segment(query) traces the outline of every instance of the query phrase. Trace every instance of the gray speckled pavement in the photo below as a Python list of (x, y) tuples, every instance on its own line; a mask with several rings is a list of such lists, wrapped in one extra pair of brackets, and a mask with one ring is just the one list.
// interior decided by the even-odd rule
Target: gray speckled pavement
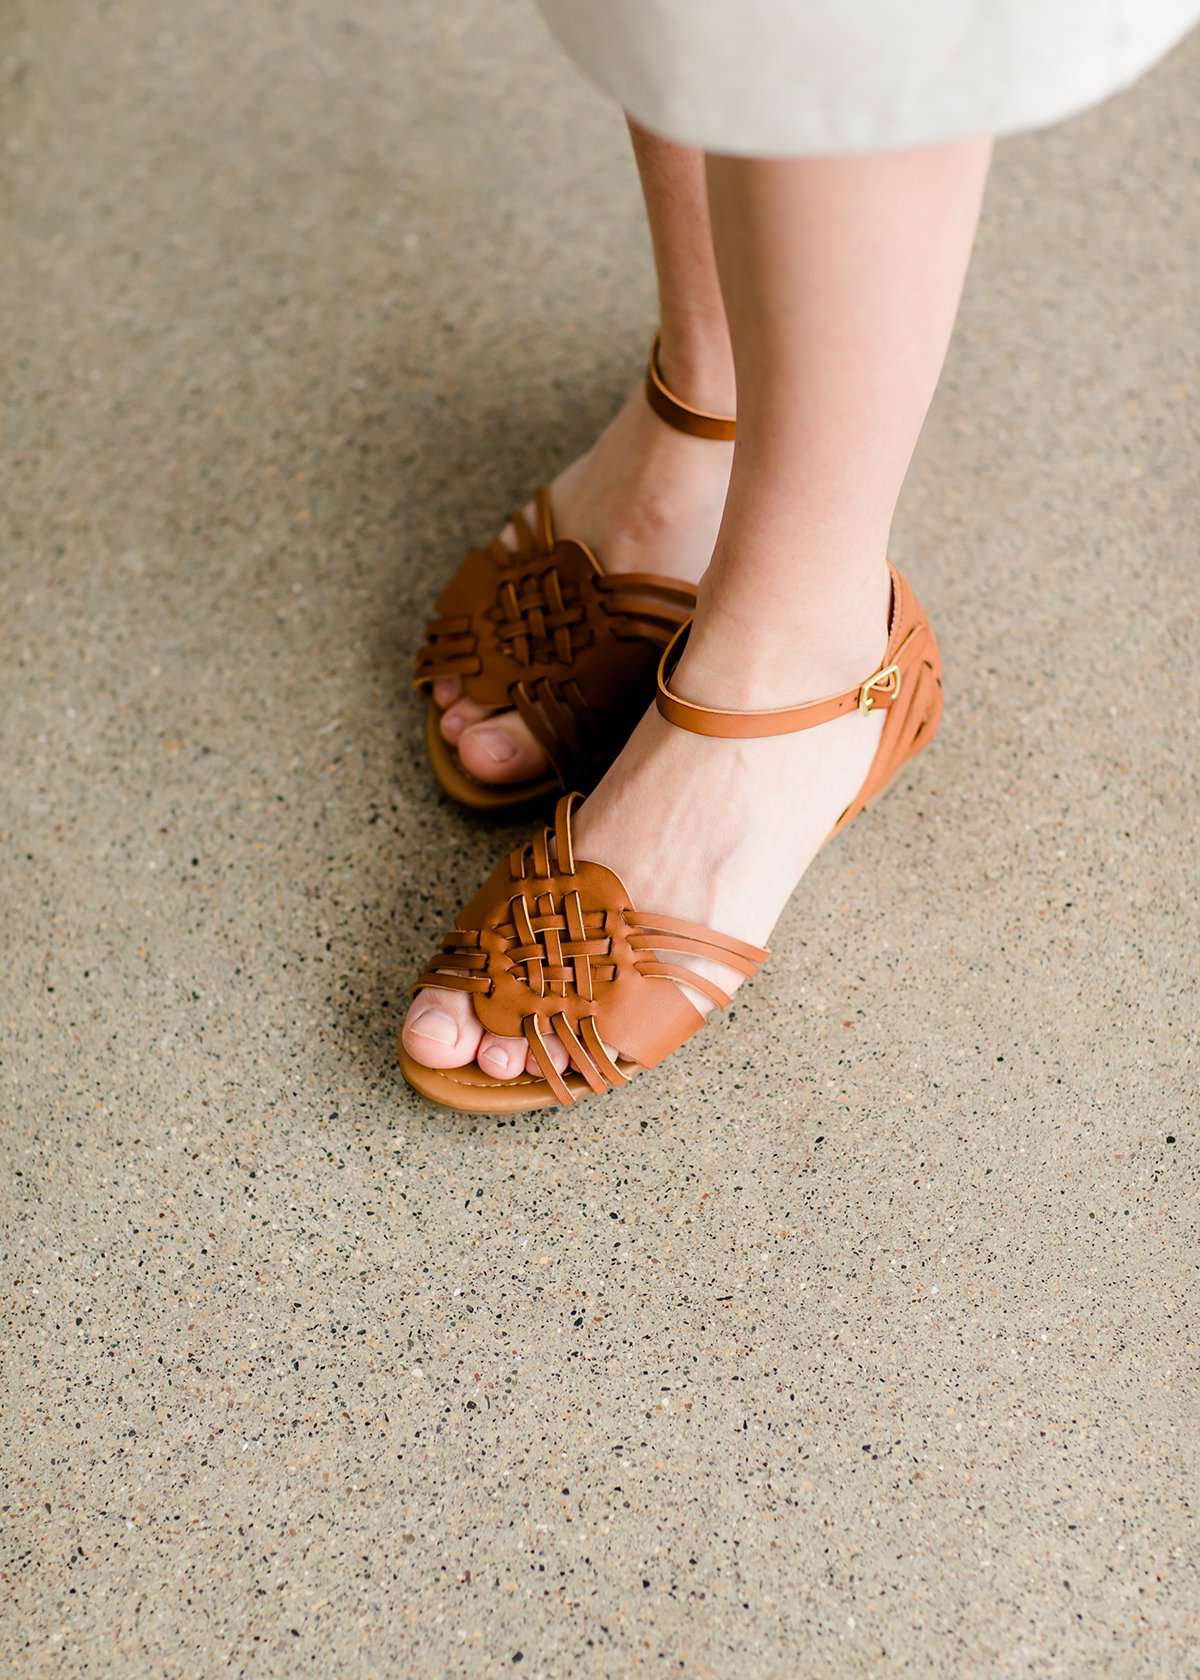
[(2, 660), (4, 1445), (0, 1673), (21, 1677), (396, 1676), (1193, 1676), (1200, 1672), (1197, 1554), (1197, 576), (1200, 474), (1196, 39), (1127, 96), (1058, 130), (1002, 145), (959, 333), (895, 539), (941, 629), (949, 699), (943, 736), (889, 800), (819, 859), (776, 934), (777, 955), (722, 1025), (620, 1098), (507, 1124), (446, 1116), (412, 1097), (392, 1063), (406, 983), (463, 894), (518, 831), (466, 818), (433, 792), (406, 673), (436, 581), (544, 473), (584, 445), (637, 371), (654, 314), (650, 271), (621, 124), (559, 57), (519, 0), (57, 5), (18, 0), (0, 18), (0, 337), (4, 391)]

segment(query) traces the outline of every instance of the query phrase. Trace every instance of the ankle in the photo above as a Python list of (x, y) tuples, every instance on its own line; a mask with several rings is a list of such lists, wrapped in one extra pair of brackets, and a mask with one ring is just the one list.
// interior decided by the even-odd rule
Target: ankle
[(732, 417), (736, 411), (736, 389), (732, 351), (724, 316), (719, 319), (688, 317), (662, 320), (659, 359), (663, 378), (670, 390), (683, 401), (704, 413)]
[(864, 572), (843, 587), (816, 594), (799, 585), (775, 596), (763, 592), (750, 600), (711, 582), (711, 573), (702, 581), (695, 621), (673, 683), (681, 695), (702, 703), (752, 709), (798, 704), (843, 692), (865, 680), (879, 665), (889, 637), (890, 581), (885, 564)]

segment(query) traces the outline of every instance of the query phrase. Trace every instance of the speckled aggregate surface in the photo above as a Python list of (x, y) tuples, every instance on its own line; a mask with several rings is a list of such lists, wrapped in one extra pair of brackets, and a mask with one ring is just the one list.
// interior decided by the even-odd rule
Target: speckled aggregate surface
[(427, 1109), (398, 1080), (391, 1053), (408, 977), (514, 828), (465, 818), (432, 791), (406, 676), (424, 612), (447, 565), (595, 432), (636, 370), (654, 314), (650, 274), (621, 124), (563, 63), (517, 1), (52, 6), (18, 0), (0, 18), (0, 371), (4, 393), (1, 634), (4, 1409), (0, 1673), (42, 1677), (349, 1676), (1190, 1676), (1200, 1673), (1197, 1555), (1197, 560), (1200, 555), (1198, 41), (1189, 42), (1130, 95), (1055, 132), (1001, 147), (956, 346), (908, 488), (894, 545), (940, 625), (949, 699), (943, 736), (898, 792), (819, 859), (776, 934), (776, 956), (721, 1027), (616, 1100), (501, 1125)]

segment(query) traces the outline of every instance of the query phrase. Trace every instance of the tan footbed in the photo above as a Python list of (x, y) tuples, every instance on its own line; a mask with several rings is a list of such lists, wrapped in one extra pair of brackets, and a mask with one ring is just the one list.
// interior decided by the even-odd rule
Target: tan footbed
[[(545, 1081), (526, 1074), (509, 1081), (496, 1081), (474, 1063), (447, 1070), (433, 1069), (414, 1061), (401, 1044), (398, 1057), (401, 1069), (409, 1086), (438, 1106), (462, 1112), (492, 1115), (505, 1115), (559, 1106), (559, 1099)], [(567, 1074), (567, 1084), (576, 1099), (589, 1093), (587, 1082), (578, 1074)], [(638, 1064), (621, 1059), (618, 1065), (629, 1080), (644, 1070)]]
[[(553, 821), (499, 862), (412, 989), (466, 990), (485, 1029), (503, 1037), (524, 1037), (541, 1074), (500, 1081), (476, 1065), (438, 1071), (416, 1063), (400, 1045), (400, 1063), (410, 1085), (439, 1104), (474, 1113), (514, 1113), (612, 1090), (671, 1054), (707, 1020), (679, 988), (686, 985), (724, 1008), (730, 995), (694, 969), (664, 959), (673, 954), (704, 956), (748, 977), (767, 959), (767, 950), (672, 916), (641, 912), (614, 871), (574, 855), (572, 816), (579, 794), (559, 799)], [(658, 675), (657, 709), (677, 727), (719, 738), (752, 738), (810, 728), (855, 710), (888, 714), (864, 785), (830, 832), (836, 834), (884, 792), (900, 769), (931, 742), (942, 716), (941, 661), (936, 639), (907, 580), (893, 568), (891, 621), (887, 647), (879, 668), (853, 689), (821, 701), (763, 712), (728, 712), (696, 705), (673, 694), (669, 684), (684, 632), (664, 651)], [(559, 1074), (547, 1049), (547, 1036), (554, 1035), (569, 1057), (567, 1074)], [(605, 1045), (621, 1046), (623, 1055), (613, 1060)]]
[[(528, 781), (486, 784), (466, 770), (457, 750), (436, 728), (440, 710), (431, 697), (425, 735), (435, 778), (448, 796), (477, 811), (504, 812), (571, 785), (593, 785), (625, 742), (651, 693), (655, 666), (663, 648), (695, 608), (695, 588), (686, 582), (650, 573), (608, 574), (587, 544), (556, 534), (547, 486), (535, 491), (533, 523), (521, 512), (512, 516), (517, 546), (512, 550), (499, 540), (469, 552), (439, 597), (416, 663), (415, 686), (428, 693), (441, 677), (458, 677), (464, 696), (492, 709), (516, 710), (545, 753), (551, 770)], [(666, 423), (695, 437), (732, 438), (734, 421), (696, 411), (672, 393), (662, 377), (657, 337), (647, 367), (645, 389), (649, 405)]]

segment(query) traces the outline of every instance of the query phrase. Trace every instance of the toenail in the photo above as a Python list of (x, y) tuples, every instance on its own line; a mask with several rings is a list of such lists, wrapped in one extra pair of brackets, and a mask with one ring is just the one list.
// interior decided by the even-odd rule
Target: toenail
[(443, 736), (451, 740), (457, 740), (466, 726), (466, 721), (461, 715), (454, 713), (447, 713), (442, 720), (441, 729)]
[(490, 1045), (481, 1052), (479, 1060), (487, 1065), (489, 1070), (499, 1075), (507, 1075), (516, 1071), (515, 1058), (512, 1052), (498, 1045)]
[(454, 1019), (446, 1012), (434, 1007), (426, 1010), (409, 1023), (411, 1031), (440, 1043), (449, 1045), (455, 1043), (458, 1037), (458, 1026)]
[(496, 730), (484, 731), (473, 737), (479, 743), (490, 758), (497, 763), (505, 763), (515, 756), (517, 748), (508, 735), (502, 731)]

